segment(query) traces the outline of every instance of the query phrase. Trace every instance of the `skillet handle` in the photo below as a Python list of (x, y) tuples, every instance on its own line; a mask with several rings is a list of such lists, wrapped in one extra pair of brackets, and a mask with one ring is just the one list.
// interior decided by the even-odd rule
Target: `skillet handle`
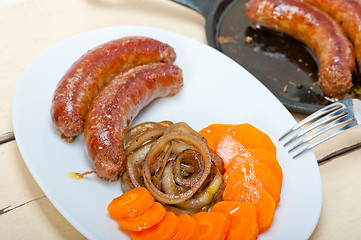
[(190, 8), (198, 12), (205, 17), (206, 20), (214, 6), (216, 1), (214, 0), (174, 0), (170, 0), (172, 1), (180, 4)]

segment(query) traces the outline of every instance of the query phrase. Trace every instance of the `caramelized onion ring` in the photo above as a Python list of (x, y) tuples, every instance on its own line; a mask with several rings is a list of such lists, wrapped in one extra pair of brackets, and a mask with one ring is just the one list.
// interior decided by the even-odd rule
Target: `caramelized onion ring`
[[(161, 137), (156, 140), (152, 145), (147, 155), (143, 169), (143, 176), (145, 185), (152, 194), (158, 201), (168, 204), (174, 204), (179, 203), (192, 197), (194, 194), (201, 186), (206, 179), (210, 171), (212, 163), (208, 147), (203, 141), (199, 141), (199, 139), (188, 132), (180, 131), (168, 131), (168, 128), (165, 134)], [(162, 151), (168, 142), (172, 141), (174, 140), (179, 140), (187, 143), (192, 145), (200, 153), (203, 158), (204, 162), (204, 169), (202, 174), (198, 182), (191, 187), (188, 191), (177, 194), (172, 194), (164, 193), (157, 188), (153, 183), (151, 179), (150, 165), (154, 162), (157, 157)]]
[(123, 193), (124, 193), (134, 188), (134, 185), (131, 183), (128, 172), (124, 172), (121, 176), (120, 178), (121, 180), (121, 189)]
[(223, 161), (208, 147), (207, 140), (200, 134), (183, 122), (173, 124), (170, 120), (157, 123), (153, 122), (147, 122), (131, 128), (127, 134), (125, 146), (127, 157), (126, 171), (121, 178), (123, 191), (127, 191), (132, 188), (140, 186), (145, 186), (159, 202), (172, 207), (178, 211), (187, 211), (191, 212), (202, 211), (207, 211), (211, 205), (218, 201), (222, 194), (224, 185), (221, 173), (223, 170)]
[[(175, 159), (174, 166), (174, 171), (173, 173), (175, 181), (177, 184), (189, 187), (193, 186), (200, 178), (203, 172), (202, 168), (203, 168), (202, 160), (200, 155), (197, 151), (189, 149), (186, 149), (178, 154)], [(181, 162), (184, 161), (191, 162), (194, 169), (195, 173), (190, 176), (191, 177), (184, 178), (181, 174)]]
[(130, 181), (134, 187), (137, 187), (144, 186), (144, 183), (142, 179), (142, 169), (144, 164), (144, 160), (152, 144), (153, 143), (148, 143), (139, 148), (130, 155), (128, 155), (126, 165), (126, 169), (129, 176)]
[(177, 204), (176, 205), (181, 208), (186, 209), (199, 209), (211, 203), (213, 199), (213, 198), (217, 193), (221, 187), (223, 183), (223, 178), (221, 173), (217, 170), (216, 174), (213, 179), (202, 193), (197, 196), (193, 196), (193, 197)]
[(187, 143), (179, 141), (174, 140), (173, 142), (172, 140), (172, 153), (176, 155), (185, 150), (188, 149), (196, 150), (193, 146)]
[[(153, 172), (155, 173), (153, 177), (154, 182), (158, 187), (159, 190), (160, 188), (160, 186), (158, 184), (161, 177), (163, 175), (164, 169), (166, 165), (168, 160), (171, 153), (171, 143), (168, 143), (161, 155), (158, 156), (159, 159), (161, 159), (157, 161), (157, 163), (151, 170), (152, 174)], [(152, 166), (154, 165), (153, 163)]]
[(212, 149), (210, 149), (212, 162), (217, 168), (220, 173), (223, 173), (224, 169), (224, 163), (222, 159), (217, 155), (215, 153), (214, 154)]
[(175, 194), (178, 192), (179, 192), (174, 181), (173, 174), (173, 162), (168, 162), (165, 168), (162, 180), (162, 189), (165, 193), (170, 194)]
[(127, 155), (131, 153), (142, 145), (147, 142), (153, 141), (163, 135), (166, 129), (166, 127), (156, 127), (158, 128), (150, 129), (149, 130), (137, 135), (128, 142), (125, 146), (125, 152)]
[(125, 146), (129, 144), (127, 143), (136, 136), (148, 130), (160, 127), (168, 127), (160, 123), (154, 122), (145, 122), (128, 129), (125, 139)]
[(199, 139), (199, 140), (203, 142), (208, 146), (206, 138), (199, 133), (193, 129), (187, 124), (183, 122), (179, 122), (172, 125), (167, 128), (165, 134), (172, 131), (181, 131), (186, 132), (191, 134), (195, 137)]

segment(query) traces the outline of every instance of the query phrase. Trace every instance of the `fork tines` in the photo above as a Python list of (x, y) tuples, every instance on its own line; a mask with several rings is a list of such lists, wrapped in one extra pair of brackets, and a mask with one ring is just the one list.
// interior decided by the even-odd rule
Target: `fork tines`
[[(298, 150), (298, 151), (293, 158), (295, 158), (308, 150), (334, 136), (346, 130), (347, 129), (357, 125), (354, 118), (352, 113), (342, 101), (331, 104), (317, 111), (300, 122), (284, 134), (279, 140), (285, 139), (286, 137), (290, 137), (284, 144), (284, 148), (294, 142), (294, 146), (290, 148), (289, 153)], [(312, 143), (309, 142), (319, 136), (321, 138)], [(320, 135), (332, 130), (332, 132), (325, 136)], [(337, 127), (337, 129), (333, 129)]]

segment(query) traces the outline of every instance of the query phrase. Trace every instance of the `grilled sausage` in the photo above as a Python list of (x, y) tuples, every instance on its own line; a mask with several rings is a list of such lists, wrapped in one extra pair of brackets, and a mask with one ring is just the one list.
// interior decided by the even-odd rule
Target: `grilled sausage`
[(99, 93), (94, 100), (87, 115), (84, 133), (84, 142), (88, 157), (94, 162), (94, 172), (101, 178), (108, 180), (116, 180), (125, 169), (125, 164), (126, 156), (124, 150), (124, 140), (126, 132), (130, 123), (140, 110), (156, 98), (174, 95), (180, 90), (183, 84), (183, 79), (182, 70), (178, 67), (174, 65), (166, 63), (154, 63), (146, 65), (138, 66), (125, 71), (110, 81)]
[(72, 142), (75, 137), (83, 132), (85, 119), (87, 112), (92, 101), (99, 91), (113, 76), (124, 70), (134, 66), (155, 62), (174, 62), (176, 57), (174, 50), (171, 46), (153, 39), (145, 37), (126, 37), (108, 42), (97, 47), (87, 52), (70, 67), (58, 84), (54, 94), (51, 110), (51, 115), (54, 125), (61, 133), (62, 139), (68, 142)]
[(353, 46), (337, 22), (328, 15), (315, 7), (303, 2), (296, 0), (251, 0), (247, 5), (247, 17), (252, 22), (268, 28), (288, 34), (305, 43), (315, 54), (319, 61), (319, 83), (325, 95), (332, 98), (341, 98), (352, 88), (352, 77), (355, 67), (355, 60)]
[(341, 26), (347, 34), (353, 44), (355, 51), (357, 62), (360, 69), (361, 66), (361, 6), (361, 1), (357, 0), (331, 0), (333, 1), (327, 0), (302, 0), (305, 2), (315, 6), (327, 13), (335, 19)]

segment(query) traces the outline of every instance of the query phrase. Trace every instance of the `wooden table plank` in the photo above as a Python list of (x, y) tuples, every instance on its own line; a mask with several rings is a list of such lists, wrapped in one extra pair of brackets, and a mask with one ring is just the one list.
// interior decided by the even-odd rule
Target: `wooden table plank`
[[(51, 0), (26, 0), (13, 5), (0, 8), (0, 30), (1, 34), (0, 43), (0, 133), (12, 131), (12, 99), (18, 79), (31, 61), (39, 54), (47, 48), (58, 42), (74, 35), (100, 28), (118, 25), (140, 25), (160, 28), (178, 33), (189, 37), (201, 42), (206, 43), (204, 27), (205, 21), (201, 15), (187, 8), (166, 0), (89, 0), (81, 1), (65, 0), (61, 1)], [(82, 235), (57, 211), (41, 190), (31, 175), (20, 155), (15, 141), (0, 145), (0, 162), (2, 166), (0, 170), (0, 239), (85, 239)], [(361, 170), (360, 151), (356, 151), (320, 166), (320, 170), (323, 184), (323, 206), (320, 221), (311, 239), (358, 239), (361, 234), (361, 209), (358, 204), (361, 200), (361, 192), (358, 186), (361, 179)], [(361, 129), (358, 128), (347, 134), (314, 149), (318, 159), (336, 149), (361, 141)], [(298, 121), (305, 116), (298, 114), (293, 115)]]

